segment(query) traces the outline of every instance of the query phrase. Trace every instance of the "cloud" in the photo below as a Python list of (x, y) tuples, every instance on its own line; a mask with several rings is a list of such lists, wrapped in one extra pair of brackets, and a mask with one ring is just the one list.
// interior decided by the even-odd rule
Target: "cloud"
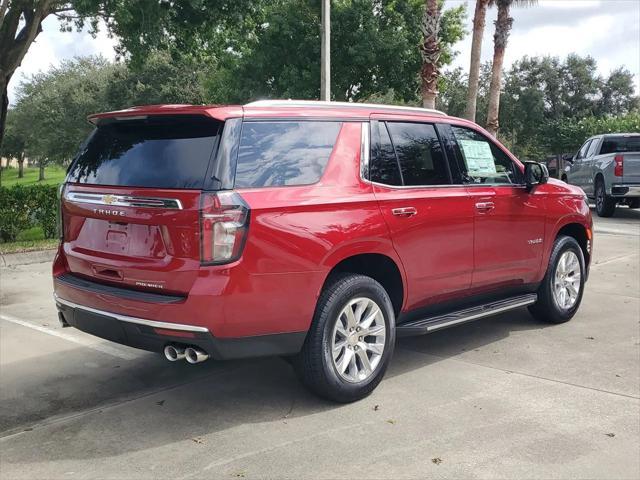
[(9, 94), (10, 104), (15, 102), (16, 89), (23, 79), (41, 71), (47, 71), (53, 66), (58, 66), (64, 60), (78, 56), (95, 55), (100, 55), (113, 60), (115, 56), (114, 46), (118, 43), (116, 39), (109, 38), (104, 27), (100, 29), (95, 39), (87, 31), (79, 32), (61, 32), (58, 20), (50, 16), (42, 24), (43, 31), (31, 46), (20, 66), (13, 76), (9, 85)]
[[(640, 0), (542, 0), (537, 5), (511, 9), (514, 22), (505, 57), (505, 68), (524, 56), (540, 56), (547, 55), (565, 57), (572, 52), (582, 56), (591, 55), (597, 62), (599, 74), (606, 76), (614, 69), (622, 66), (635, 74), (636, 86), (636, 93), (640, 93)], [(467, 2), (469, 14), (467, 21), (468, 36), (455, 47), (461, 52), (454, 62), (454, 67), (461, 67), (466, 70), (469, 65), (474, 1), (449, 0), (445, 5), (452, 6)], [(483, 40), (482, 61), (490, 61), (492, 57), (494, 23), (497, 12), (496, 7), (489, 9)]]

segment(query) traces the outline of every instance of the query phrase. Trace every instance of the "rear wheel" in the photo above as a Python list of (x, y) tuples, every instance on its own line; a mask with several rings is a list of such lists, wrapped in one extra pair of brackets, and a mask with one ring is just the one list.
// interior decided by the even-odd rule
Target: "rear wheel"
[(387, 293), (379, 283), (370, 277), (353, 274), (339, 274), (333, 277), (320, 295), (313, 321), (303, 348), (295, 362), (296, 370), (302, 382), (312, 391), (322, 397), (339, 402), (351, 402), (367, 396), (381, 381), (393, 353), (395, 341), (395, 319), (392, 305)]
[(585, 265), (583, 253), (581, 247), (573, 237), (559, 236), (556, 240), (551, 254), (546, 274), (538, 291), (538, 301), (528, 309), (536, 319), (552, 323), (563, 323), (571, 319), (579, 308), (583, 294), (585, 278)]
[(599, 217), (610, 217), (614, 214), (616, 206), (616, 201), (612, 198), (606, 194), (604, 182), (600, 177), (596, 181), (595, 193), (596, 207), (596, 211)]

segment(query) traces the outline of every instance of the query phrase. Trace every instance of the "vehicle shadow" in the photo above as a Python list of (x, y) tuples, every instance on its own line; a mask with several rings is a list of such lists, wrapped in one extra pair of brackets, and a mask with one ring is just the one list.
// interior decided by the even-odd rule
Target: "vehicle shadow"
[[(142, 353), (139, 361), (126, 362), (110, 359), (98, 368), (82, 368), (88, 357), (95, 356), (96, 352), (79, 348), (62, 353), (55, 353), (29, 360), (2, 377), (2, 395), (0, 401), (0, 419), (5, 435), (11, 434), (11, 449), (5, 451), (2, 461), (8, 464), (105, 458), (169, 445), (183, 441), (192, 441), (234, 428), (256, 428), (263, 423), (284, 422), (330, 410), (372, 408), (376, 396), (351, 405), (341, 405), (320, 399), (305, 390), (286, 361), (279, 358), (226, 362), (208, 362), (194, 367), (183, 363), (170, 364), (158, 355)], [(505, 338), (517, 331), (542, 329), (549, 326), (538, 323), (523, 309), (422, 337), (398, 339), (395, 355), (385, 378), (389, 380), (419, 369), (427, 376), (431, 365), (470, 350), (479, 349)], [(47, 365), (46, 376), (24, 376), (29, 372), (41, 371)], [(64, 442), (49, 440), (64, 437)]]

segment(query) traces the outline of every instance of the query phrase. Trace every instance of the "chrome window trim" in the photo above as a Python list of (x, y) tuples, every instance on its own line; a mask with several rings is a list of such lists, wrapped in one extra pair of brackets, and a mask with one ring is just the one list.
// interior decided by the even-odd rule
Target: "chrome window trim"
[(361, 122), (361, 144), (360, 167), (360, 177), (362, 181), (368, 182), (369, 171), (370, 153), (370, 122)]
[(150, 326), (150, 327), (184, 331), (209, 333), (209, 329), (205, 327), (158, 321), (145, 319), (123, 315), (105, 311), (98, 309), (81, 305), (75, 303), (61, 298), (56, 294), (54, 292), (54, 298), (55, 302), (71, 308), (78, 309), (105, 316), (114, 318), (117, 320), (129, 323)]
[(78, 203), (84, 203), (111, 206), (130, 207), (155, 208), (162, 208), (183, 210), (182, 202), (178, 199), (150, 197), (141, 197), (124, 195), (95, 193), (77, 192), (71, 191), (64, 194), (65, 200)]

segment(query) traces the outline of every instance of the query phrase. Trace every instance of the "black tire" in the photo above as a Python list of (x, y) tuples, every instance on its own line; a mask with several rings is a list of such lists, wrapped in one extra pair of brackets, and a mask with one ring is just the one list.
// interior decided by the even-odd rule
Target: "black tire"
[(628, 201), (628, 204), (629, 208), (633, 209), (637, 209), (640, 208), (640, 198), (633, 198)]
[[(295, 359), (295, 370), (303, 384), (313, 392), (324, 398), (343, 403), (353, 402), (369, 395), (381, 381), (393, 354), (395, 342), (395, 317), (393, 307), (387, 292), (377, 281), (364, 275), (340, 273), (331, 278), (319, 297), (314, 317), (301, 352)], [(342, 378), (334, 365), (331, 351), (333, 330), (340, 314), (349, 301), (358, 297), (364, 297), (373, 300), (381, 310), (386, 330), (385, 335), (384, 349), (377, 366), (367, 379), (357, 382), (350, 382)]]
[[(585, 275), (586, 273), (584, 257), (581, 247), (573, 237), (565, 236), (559, 236), (556, 240), (554, 244), (545, 276), (538, 290), (538, 298), (537, 302), (529, 307), (529, 310), (534, 317), (541, 321), (557, 324), (569, 321), (575, 314), (580, 306), (584, 290)], [(579, 284), (579, 290), (576, 302), (569, 308), (562, 308), (558, 303), (553, 293), (556, 270), (561, 256), (568, 251), (572, 251), (576, 255), (578, 259), (581, 276)]]
[(610, 217), (614, 214), (616, 207), (616, 200), (605, 194), (606, 192), (604, 182), (599, 176), (595, 183), (595, 189), (596, 211), (599, 217)]

